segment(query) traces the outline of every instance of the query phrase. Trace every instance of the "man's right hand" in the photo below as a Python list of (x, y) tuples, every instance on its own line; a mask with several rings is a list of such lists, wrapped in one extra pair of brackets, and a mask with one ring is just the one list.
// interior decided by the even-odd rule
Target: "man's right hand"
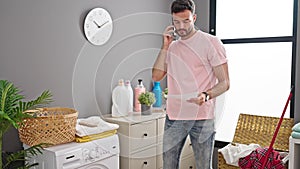
[(170, 48), (169, 47), (169, 46), (174, 39), (173, 38), (174, 30), (174, 26), (172, 25), (168, 26), (167, 26), (163, 34), (163, 47), (161, 48), (166, 49)]

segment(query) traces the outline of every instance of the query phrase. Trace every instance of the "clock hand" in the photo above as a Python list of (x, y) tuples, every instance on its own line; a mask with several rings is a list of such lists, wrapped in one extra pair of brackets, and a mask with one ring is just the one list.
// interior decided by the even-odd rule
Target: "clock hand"
[(98, 28), (102, 27), (98, 25), (96, 21), (93, 21), (93, 22)]
[(105, 22), (98, 27), (99, 28), (100, 28), (109, 22), (110, 21), (107, 21)]

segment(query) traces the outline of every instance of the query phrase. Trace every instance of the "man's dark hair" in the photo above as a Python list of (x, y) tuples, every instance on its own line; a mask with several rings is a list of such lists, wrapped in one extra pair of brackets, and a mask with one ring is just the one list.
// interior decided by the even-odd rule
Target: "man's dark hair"
[(171, 13), (175, 13), (182, 12), (185, 10), (190, 10), (192, 14), (195, 14), (195, 4), (193, 0), (177, 0), (173, 1), (173, 2), (171, 6)]

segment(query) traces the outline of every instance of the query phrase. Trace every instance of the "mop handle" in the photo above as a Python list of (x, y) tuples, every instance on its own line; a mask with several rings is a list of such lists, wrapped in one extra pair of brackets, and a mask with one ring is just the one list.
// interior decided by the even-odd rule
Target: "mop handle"
[(281, 117), (277, 126), (274, 134), (270, 145), (267, 152), (265, 157), (264, 162), (261, 169), (264, 169), (265, 166), (267, 161), (268, 161), (268, 157), (270, 153), (273, 148), (274, 143), (278, 134), (280, 127), (284, 117), (287, 107), (292, 96), (292, 88), (291, 91), (287, 100), (282, 114)]

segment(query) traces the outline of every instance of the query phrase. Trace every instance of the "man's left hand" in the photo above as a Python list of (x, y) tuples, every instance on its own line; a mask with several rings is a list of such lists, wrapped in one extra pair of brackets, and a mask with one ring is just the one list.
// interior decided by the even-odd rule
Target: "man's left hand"
[(201, 104), (205, 103), (205, 94), (204, 93), (200, 93), (200, 95), (199, 93), (197, 97), (188, 99), (187, 102), (192, 103), (199, 105), (203, 105)]

